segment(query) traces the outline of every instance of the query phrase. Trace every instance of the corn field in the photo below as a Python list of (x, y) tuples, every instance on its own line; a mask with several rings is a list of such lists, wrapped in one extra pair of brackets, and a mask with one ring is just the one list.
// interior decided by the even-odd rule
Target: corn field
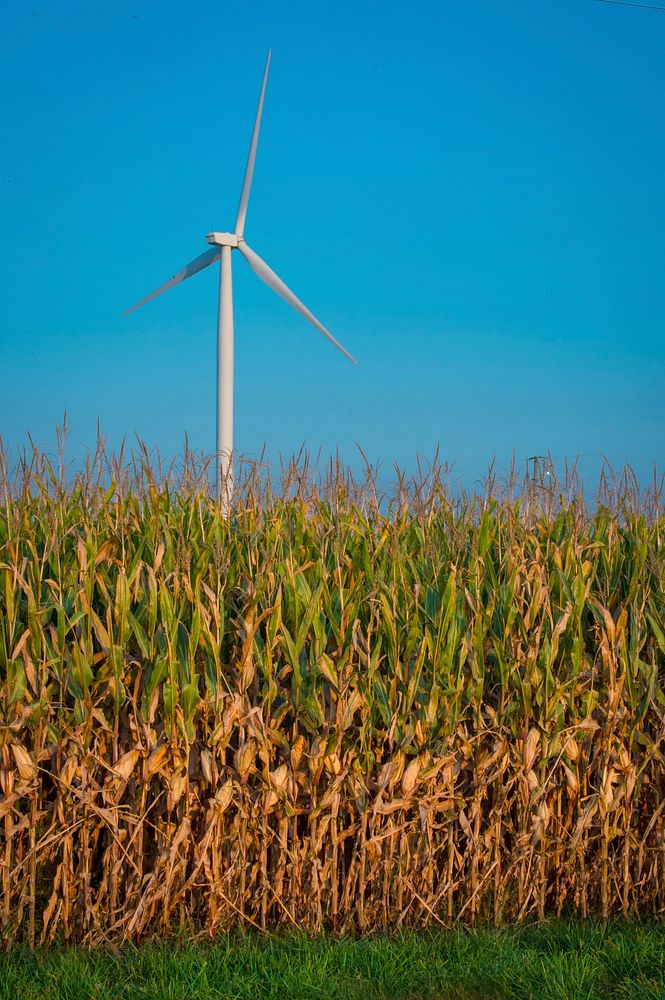
[(151, 467), (147, 453), (109, 461), (101, 449), (77, 476), (35, 451), (12, 470), (0, 462), (0, 922), (5, 943), (112, 943), (180, 930), (209, 936), (231, 927), (351, 931), (542, 918), (552, 915), (662, 915), (665, 910), (665, 525), (658, 482), (641, 493), (629, 475), (603, 479), (599, 496), (587, 506), (571, 475), (563, 483), (511, 479), (470, 497), (450, 489), (439, 466), (397, 481), (389, 497), (381, 496), (372, 471), (359, 483), (337, 462), (316, 477), (305, 460), (284, 466), (275, 481), (250, 468), (238, 488), (233, 516), (225, 521), (191, 455), (176, 471)]

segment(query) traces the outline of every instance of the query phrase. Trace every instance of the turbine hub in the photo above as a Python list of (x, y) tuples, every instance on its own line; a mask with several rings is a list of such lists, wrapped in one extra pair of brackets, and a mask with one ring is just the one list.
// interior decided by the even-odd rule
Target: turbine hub
[(206, 241), (211, 245), (237, 247), (240, 239), (242, 238), (230, 233), (216, 232), (211, 232), (206, 235)]

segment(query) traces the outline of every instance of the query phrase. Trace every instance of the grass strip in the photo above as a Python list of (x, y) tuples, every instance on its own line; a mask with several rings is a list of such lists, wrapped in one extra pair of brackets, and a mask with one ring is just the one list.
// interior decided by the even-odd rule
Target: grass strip
[(213, 943), (163, 941), (125, 947), (118, 956), (102, 949), (56, 948), (34, 952), (19, 950), (0, 956), (0, 999), (7, 1000), (208, 1000), (297, 1000), (442, 1000), (632, 1000), (657, 1000), (665, 997), (665, 926), (654, 923), (586, 923), (560, 921), (495, 930), (407, 933), (396, 936), (334, 939), (287, 934), (272, 938), (257, 935), (220, 937)]

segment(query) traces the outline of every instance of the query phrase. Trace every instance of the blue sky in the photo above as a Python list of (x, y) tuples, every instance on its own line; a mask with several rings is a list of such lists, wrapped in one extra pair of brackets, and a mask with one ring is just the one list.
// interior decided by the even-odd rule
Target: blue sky
[(272, 45), (273, 58), (246, 232), (247, 240), (360, 361), (355, 369), (234, 256), (236, 343), (236, 445), (243, 454), (338, 447), (353, 462), (358, 441), (370, 459), (412, 467), (417, 454), (431, 455), (437, 446), (468, 483), (495, 457), (500, 464), (535, 453), (576, 457), (591, 477), (601, 452), (647, 476), (654, 463), (665, 466), (665, 13), (583, 0), (374, 3), (121, 2), (5, 0), (0, 14), (3, 156), (0, 167), (0, 434), (11, 447), (32, 438), (49, 448), (65, 408), (72, 426), (71, 449), (78, 454), (94, 443), (98, 417), (111, 446), (138, 434), (168, 455), (181, 450), (186, 431), (193, 448), (214, 449), (216, 268), (199, 274), (126, 319), (121, 312), (206, 248), (204, 233), (233, 226), (266, 49)]

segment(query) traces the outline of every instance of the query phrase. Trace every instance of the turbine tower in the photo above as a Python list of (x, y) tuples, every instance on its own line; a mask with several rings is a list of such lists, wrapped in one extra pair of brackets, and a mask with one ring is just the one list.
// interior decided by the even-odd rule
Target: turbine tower
[(213, 231), (205, 236), (210, 248), (175, 274), (166, 282), (122, 314), (127, 315), (174, 286), (221, 259), (218, 320), (217, 363), (216, 475), (216, 485), (224, 516), (229, 513), (234, 488), (233, 465), (233, 435), (234, 343), (231, 251), (239, 250), (256, 274), (272, 289), (313, 325), (355, 365), (356, 360), (315, 317), (276, 274), (244, 241), (245, 222), (251, 188), (271, 54), (269, 50), (267, 58), (240, 199), (233, 233)]

